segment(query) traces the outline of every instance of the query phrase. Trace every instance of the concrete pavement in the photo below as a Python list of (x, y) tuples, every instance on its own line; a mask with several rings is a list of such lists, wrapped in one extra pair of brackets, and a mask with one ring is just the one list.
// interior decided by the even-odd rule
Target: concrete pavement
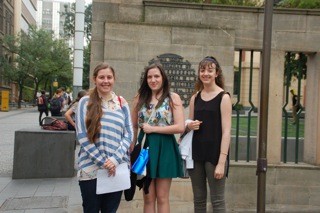
[(14, 135), (15, 131), (23, 128), (37, 126), (38, 124), (38, 112), (36, 108), (32, 107), (12, 110), (8, 112), (0, 112), (0, 207), (0, 212), (8, 213), (43, 212), (81, 212), (81, 197), (76, 178), (35, 179), (17, 179), (13, 180), (12, 178), (14, 143)]
[[(12, 110), (8, 112), (0, 112), (0, 213), (78, 213), (82, 212), (82, 201), (77, 179), (76, 177), (68, 178), (54, 178), (32, 179), (12, 179), (14, 144), (14, 139), (15, 131), (28, 127), (38, 127), (38, 110), (33, 106), (32, 108), (25, 108), (18, 110)], [(192, 192), (190, 179), (173, 179), (170, 194), (170, 204), (172, 213), (184, 213), (193, 212)], [(134, 201), (127, 202), (123, 199), (117, 212), (122, 213), (136, 213), (143, 212), (143, 201), (141, 192), (137, 190)], [(283, 212), (311, 212), (313, 213), (320, 212), (317, 206), (307, 208), (303, 206), (294, 205), (274, 206), (269, 205), (267, 211), (272, 213)], [(236, 208), (231, 208), (226, 212), (241, 212), (245, 213), (252, 212), (256, 212), (256, 210), (251, 208), (242, 209)], [(231, 174), (229, 182), (235, 181)], [(78, 150), (78, 146), (75, 151), (75, 157)], [(253, 196), (251, 200), (256, 200)], [(233, 171), (235, 175), (237, 171)]]
[[(7, 213), (78, 213), (82, 212), (82, 201), (77, 179), (76, 177), (68, 178), (25, 179), (12, 179), (14, 147), (14, 139), (15, 131), (28, 127), (37, 127), (39, 114), (36, 107), (30, 107), (28, 108), (16, 109), (5, 112), (0, 111), (0, 212)], [(140, 194), (138, 190), (137, 195), (140, 199), (130, 202), (122, 201), (118, 212), (142, 212), (142, 202)], [(78, 146), (75, 151), (75, 156), (76, 156), (79, 148)]]

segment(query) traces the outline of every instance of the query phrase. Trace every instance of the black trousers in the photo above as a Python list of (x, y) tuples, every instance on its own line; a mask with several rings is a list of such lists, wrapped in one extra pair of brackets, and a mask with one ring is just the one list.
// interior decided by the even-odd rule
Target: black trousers
[(48, 109), (44, 110), (40, 110), (39, 113), (39, 125), (41, 125), (41, 122), (43, 113), (45, 113), (46, 116), (48, 116)]

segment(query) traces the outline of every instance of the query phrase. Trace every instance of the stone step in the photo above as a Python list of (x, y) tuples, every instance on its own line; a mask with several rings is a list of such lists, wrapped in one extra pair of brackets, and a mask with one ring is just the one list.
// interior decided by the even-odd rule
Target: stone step
[[(319, 213), (320, 211), (320, 207), (316, 206), (296, 205), (266, 205), (266, 212), (269, 213)], [(119, 208), (117, 212), (122, 213), (139, 213), (143, 212), (143, 201), (141, 200), (136, 200), (128, 202), (124, 200), (121, 203)], [(170, 209), (172, 213), (193, 213), (193, 203), (191, 202), (186, 202), (170, 201)], [(227, 208), (227, 213), (253, 213), (257, 212), (256, 208), (244, 209), (246, 208)], [(208, 208), (207, 212), (212, 212), (210, 205), (210, 203), (208, 203)]]

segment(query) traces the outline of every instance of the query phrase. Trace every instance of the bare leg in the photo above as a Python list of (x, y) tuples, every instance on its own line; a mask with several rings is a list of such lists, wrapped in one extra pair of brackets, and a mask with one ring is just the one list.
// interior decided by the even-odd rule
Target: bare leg
[(157, 207), (158, 213), (169, 213), (170, 211), (169, 195), (172, 179), (170, 178), (158, 178), (157, 180), (156, 178), (156, 183), (155, 185), (156, 189)]
[(143, 191), (144, 205), (144, 213), (155, 213), (155, 205), (156, 197), (155, 180), (152, 180), (149, 187), (149, 193), (147, 194), (146, 195)]

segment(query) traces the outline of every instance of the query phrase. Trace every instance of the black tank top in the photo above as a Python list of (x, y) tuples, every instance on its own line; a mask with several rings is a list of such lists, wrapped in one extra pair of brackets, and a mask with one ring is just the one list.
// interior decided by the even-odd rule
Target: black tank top
[(226, 92), (222, 91), (215, 97), (211, 100), (207, 101), (202, 100), (200, 91), (195, 98), (194, 107), (194, 120), (202, 121), (199, 130), (194, 131), (192, 143), (192, 154), (193, 160), (200, 161), (205, 161), (210, 162), (214, 165), (217, 165), (219, 159), (221, 143), (222, 136), (221, 113), (220, 107), (222, 98)]

